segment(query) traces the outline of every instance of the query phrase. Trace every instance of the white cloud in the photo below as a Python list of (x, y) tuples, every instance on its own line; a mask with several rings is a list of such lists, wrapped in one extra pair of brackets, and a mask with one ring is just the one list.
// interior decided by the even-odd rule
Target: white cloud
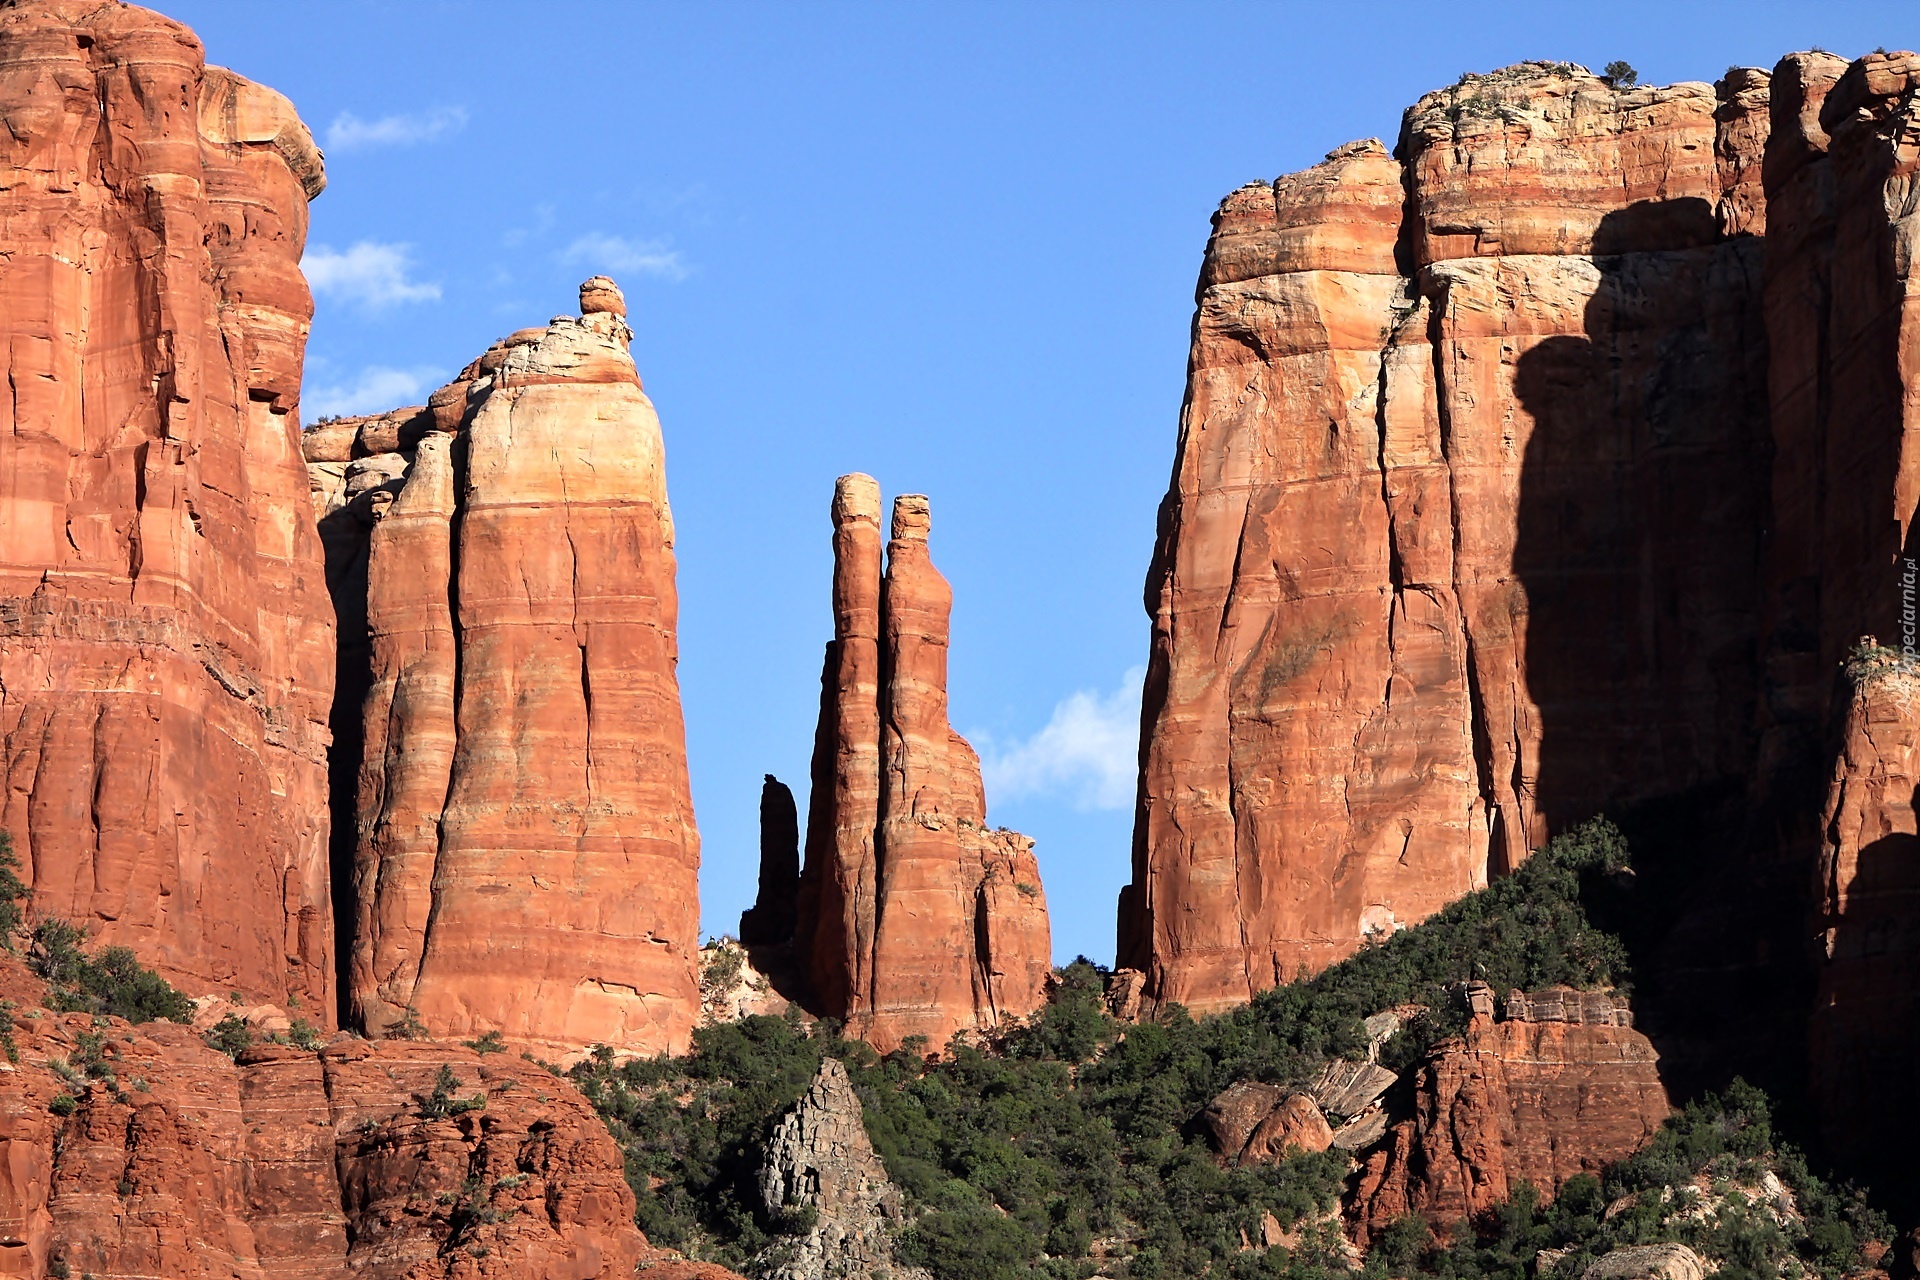
[(1027, 795), (1069, 792), (1078, 809), (1125, 809), (1135, 802), (1140, 701), (1144, 667), (1135, 667), (1125, 672), (1119, 688), (1104, 696), (1093, 690), (1080, 690), (1057, 704), (1047, 725), (1029, 739), (998, 749), (986, 735), (974, 735), (980, 745), (989, 802)]
[(590, 232), (575, 239), (560, 255), (562, 261), (599, 270), (654, 276), (677, 281), (685, 278), (690, 272), (678, 253), (663, 240), (634, 240), (598, 232)]
[(409, 280), (411, 245), (360, 241), (342, 252), (320, 244), (310, 245), (301, 263), (314, 292), (371, 309), (380, 309), (399, 303), (439, 300), (442, 291), (437, 283)]
[(303, 388), (302, 412), (309, 422), (322, 417), (374, 413), (423, 402), (427, 393), (446, 382), (445, 371), (426, 366), (403, 368), (373, 365), (362, 369), (348, 383)]
[(381, 146), (407, 146), (430, 141), (463, 129), (468, 119), (466, 108), (457, 106), (444, 106), (420, 113), (390, 115), (367, 121), (350, 112), (343, 112), (334, 119), (327, 131), (326, 146), (329, 151), (338, 152)]

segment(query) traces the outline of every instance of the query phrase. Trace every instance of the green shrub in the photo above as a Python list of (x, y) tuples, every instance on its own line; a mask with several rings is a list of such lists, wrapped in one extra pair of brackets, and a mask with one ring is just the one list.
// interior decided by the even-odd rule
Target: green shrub
[(134, 1024), (164, 1019), (184, 1023), (192, 1021), (193, 1003), (154, 972), (141, 965), (130, 948), (110, 945), (91, 957), (84, 952), (85, 931), (63, 920), (50, 919), (41, 921), (33, 931), (29, 962), (34, 972), (49, 984), (48, 1005), (57, 1011), (121, 1017)]
[(77, 1108), (77, 1101), (73, 1095), (63, 1092), (54, 1096), (49, 1103), (49, 1110), (52, 1114), (62, 1117), (70, 1116)]
[[(991, 1045), (951, 1044), (933, 1061), (915, 1044), (887, 1056), (841, 1036), (837, 1023), (760, 1016), (697, 1029), (689, 1056), (617, 1063), (603, 1047), (569, 1073), (621, 1144), (641, 1227), (655, 1243), (738, 1268), (803, 1225), (804, 1215), (764, 1212), (755, 1183), (765, 1142), (829, 1055), (843, 1062), (862, 1101), (868, 1134), (912, 1212), (898, 1254), (942, 1280), (1013, 1277), (1079, 1280), (1095, 1271), (1094, 1241), (1118, 1241), (1124, 1263), (1101, 1262), (1100, 1274), (1220, 1280), (1324, 1280), (1349, 1274), (1335, 1223), (1327, 1222), (1348, 1171), (1345, 1153), (1300, 1154), (1261, 1167), (1223, 1168), (1197, 1133), (1196, 1116), (1226, 1086), (1247, 1078), (1301, 1085), (1334, 1057), (1366, 1054), (1365, 1016), (1402, 1005), (1424, 1007), (1381, 1051), (1382, 1060), (1406, 1068), (1465, 1024), (1457, 983), (1484, 980), (1496, 989), (1624, 986), (1631, 976), (1624, 947), (1588, 910), (1625, 892), (1630, 878), (1625, 840), (1603, 820), (1555, 840), (1513, 874), (1311, 978), (1265, 992), (1244, 1008), (1195, 1020), (1176, 1007), (1156, 1021), (1122, 1027), (1106, 1013), (1103, 971), (1083, 958), (1062, 970), (1047, 1008)], [(1769, 1234), (1753, 1217), (1725, 1216), (1715, 1246), (1734, 1269), (1791, 1253), (1818, 1268), (1859, 1253), (1852, 1241), (1890, 1238), (1857, 1196), (1827, 1191), (1794, 1154), (1773, 1150), (1764, 1097), (1744, 1087), (1678, 1114), (1643, 1152), (1599, 1178), (1573, 1178), (1550, 1205), (1526, 1186), (1442, 1250), (1418, 1217), (1391, 1224), (1376, 1241), (1364, 1275), (1532, 1278), (1535, 1254), (1548, 1246), (1596, 1253), (1656, 1230), (1659, 1214), (1630, 1210), (1603, 1224), (1604, 1206), (1619, 1197), (1681, 1183), (1712, 1161), (1774, 1161), (1809, 1213), (1804, 1239)], [(1266, 1215), (1300, 1240), (1297, 1249), (1257, 1247)]]
[(506, 1052), (506, 1048), (500, 1031), (496, 1029), (488, 1031), (475, 1040), (465, 1042), (466, 1046), (477, 1054), (484, 1055)]
[(253, 1043), (252, 1029), (244, 1019), (235, 1014), (228, 1014), (203, 1036), (204, 1041), (211, 1047), (236, 1059), (247, 1048)]

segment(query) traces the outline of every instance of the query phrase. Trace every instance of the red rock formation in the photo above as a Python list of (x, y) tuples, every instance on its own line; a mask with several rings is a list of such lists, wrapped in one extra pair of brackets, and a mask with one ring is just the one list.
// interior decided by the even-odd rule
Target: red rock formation
[(1625, 1008), (1602, 995), (1561, 990), (1509, 997), (1506, 1021), (1476, 1012), (1463, 1039), (1444, 1041), (1417, 1073), (1414, 1115), (1393, 1126), (1384, 1144), (1370, 1153), (1348, 1205), (1350, 1225), (1359, 1244), (1402, 1215), (1419, 1212), (1441, 1229), (1502, 1203), (1523, 1179), (1550, 1196), (1565, 1179), (1628, 1156), (1650, 1137), (1672, 1109), (1657, 1072), (1657, 1055), (1646, 1037), (1632, 1028)]
[[(1820, 961), (1812, 1027), (1811, 1082), (1829, 1151), (1878, 1185), (1911, 1188), (1914, 1174), (1899, 1154), (1920, 1137), (1920, 1120), (1904, 1105), (1881, 1105), (1909, 1096), (1919, 1040), (1920, 846), (1913, 813), (1918, 722), (1914, 704), (1920, 583), (1913, 518), (1920, 499), (1920, 209), (1913, 194), (1920, 179), (1920, 55), (1880, 53), (1848, 65), (1823, 54), (1796, 55), (1781, 64), (1765, 167), (1770, 208), (1766, 312), (1772, 343), (1775, 538), (1769, 585), (1768, 696), (1762, 779), (1801, 806), (1780, 821), (1793, 846), (1816, 856)], [(1892, 648), (1858, 654), (1838, 683), (1833, 669), (1864, 634)], [(1810, 821), (1823, 783), (1826, 796), (1818, 827)]]
[(0, 256), (0, 327), (11, 393), (0, 419), (0, 818), (24, 859), (37, 914), (77, 920), (104, 941), (126, 944), (185, 990), (302, 1000), (315, 1017), (331, 1021), (334, 1003), (324, 770), (334, 637), (298, 446), (297, 407), (311, 298), (299, 270), (310, 200), (325, 185), (319, 151), (284, 97), (214, 66), (185, 27), (136, 6), (54, 0), (0, 10)]
[[(422, 409), (356, 423), (352, 444), (313, 432), (314, 490), (341, 531), (329, 544), (342, 618), (365, 613), (368, 661), (352, 881), (356, 916), (350, 976), (353, 1012), (370, 1031), (386, 1032), (413, 1018), (435, 1035), (466, 1036), (499, 1029), (510, 1043), (565, 1060), (593, 1043), (644, 1053), (684, 1050), (697, 1012), (697, 840), (692, 817), (675, 667), (676, 594), (661, 432), (628, 353), (629, 332), (613, 282), (598, 277), (582, 286), (583, 316), (516, 333), (493, 347)], [(364, 596), (351, 566), (365, 556)]]
[(1224, 1162), (1243, 1164), (1281, 1160), (1292, 1148), (1318, 1153), (1333, 1145), (1334, 1132), (1311, 1096), (1263, 1082), (1243, 1081), (1230, 1086), (1211, 1102), (1201, 1117), (1213, 1147)]
[[(196, 1032), (167, 1023), (95, 1027), (89, 1016), (48, 1014), (34, 982), (14, 960), (0, 960), (0, 988), (18, 1007), (13, 1039), (20, 1061), (0, 1075), (0, 1264), (5, 1274), (121, 1277), (297, 1276), (318, 1279), (536, 1276), (577, 1279), (628, 1277), (647, 1246), (635, 1227), (620, 1151), (572, 1085), (511, 1054), (480, 1056), (458, 1046), (337, 1040), (318, 1053), (272, 1044), (255, 1045), (234, 1060), (205, 1046)], [(443, 1068), (452, 1071), (457, 1111), (437, 1116), (433, 1101)], [(76, 1084), (48, 1064), (86, 1061), (89, 1042), (100, 1061)], [(62, 1094), (75, 1106), (65, 1117), (51, 1109)]]
[(1154, 631), (1142, 718), (1146, 736), (1132, 885), (1122, 894), (1119, 963), (1145, 973), (1147, 1004), (1219, 1008), (1349, 953), (1365, 938), (1412, 922), (1516, 864), (1547, 834), (1609, 806), (1740, 778), (1751, 757), (1767, 434), (1759, 276), (1764, 204), (1754, 182), (1765, 77), (1619, 91), (1566, 64), (1525, 64), (1424, 97), (1407, 115), (1396, 162), (1377, 141), (1344, 146), (1308, 172), (1239, 190), (1220, 207), (1202, 276), (1178, 458), (1147, 591)]
[(839, 479), (833, 503), (836, 637), (828, 647), (793, 955), (802, 988), (811, 1006), (886, 1050), (915, 1035), (940, 1049), (956, 1031), (989, 1029), (1041, 1007), (1051, 969), (1050, 934), (1032, 841), (1007, 830), (988, 830), (978, 757), (947, 719), (946, 668), (951, 589), (928, 558), (929, 506), (920, 494), (897, 498), (882, 578), (878, 484), (858, 473)]

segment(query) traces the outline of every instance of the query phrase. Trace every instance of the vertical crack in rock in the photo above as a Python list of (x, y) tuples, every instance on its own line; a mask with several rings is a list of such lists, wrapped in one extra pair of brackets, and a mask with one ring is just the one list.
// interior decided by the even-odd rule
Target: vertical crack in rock
[[(582, 312), (499, 341), (422, 407), (323, 427), (308, 444), (322, 506), (365, 504), (370, 533), (368, 586), (341, 606), (367, 610), (375, 680), (366, 698), (356, 882), (364, 887), (351, 974), (353, 1011), (369, 1032), (469, 1037), (492, 1031), (542, 1057), (568, 1061), (600, 1042), (622, 1053), (680, 1052), (687, 1046), (697, 1011), (697, 836), (693, 823), (675, 665), (676, 593), (661, 430), (632, 363), (623, 303), (613, 282), (597, 276), (581, 287)], [(333, 485), (325, 453), (348, 457), (339, 490)], [(594, 669), (599, 653), (620, 653), (620, 664)]]

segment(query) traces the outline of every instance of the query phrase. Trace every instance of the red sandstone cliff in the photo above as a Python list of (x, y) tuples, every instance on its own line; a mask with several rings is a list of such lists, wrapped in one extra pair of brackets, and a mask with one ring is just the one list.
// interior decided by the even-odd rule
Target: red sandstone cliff
[[(51, 1014), (41, 1007), (38, 985), (12, 958), (0, 958), (0, 987), (15, 1005), (17, 1063), (0, 1072), (0, 1275), (177, 1278), (223, 1276), (375, 1277), (403, 1280), (537, 1276), (581, 1280), (630, 1276), (647, 1245), (636, 1228), (619, 1150), (589, 1106), (567, 1082), (510, 1054), (480, 1056), (458, 1046), (336, 1040), (318, 1053), (262, 1043), (229, 1060), (188, 1028), (167, 1023), (95, 1025), (89, 1016)], [(439, 1115), (432, 1102), (443, 1066), (455, 1076), (455, 1114)], [(61, 1095), (78, 1104), (64, 1117), (51, 1108)]]
[(597, 277), (581, 287), (583, 315), (516, 333), (493, 346), (423, 408), (316, 429), (306, 441), (343, 626), (364, 617), (364, 660), (356, 708), (360, 732), (351, 887), (354, 915), (349, 994), (356, 1017), (375, 1034), (415, 1019), (434, 1035), (465, 1036), (493, 1030), (548, 1057), (568, 1059), (592, 1043), (644, 1054), (685, 1049), (697, 1011), (698, 841), (693, 822), (675, 666), (677, 604), (661, 430), (629, 355), (624, 303), (611, 282)]
[(206, 63), (199, 42), (183, 26), (134, 6), (56, 0), (0, 10), (0, 168), (0, 340), (10, 391), (0, 416), (0, 824), (14, 836), (39, 914), (77, 920), (105, 941), (127, 944), (185, 990), (302, 1001), (329, 1022), (334, 1005), (324, 772), (334, 636), (298, 445), (297, 409), (311, 298), (299, 270), (310, 200), (325, 185), (320, 154), (290, 104), (274, 92)]
[[(1719, 83), (1618, 90), (1567, 64), (1522, 64), (1425, 97), (1408, 112), (1395, 154), (1373, 141), (1341, 148), (1312, 170), (1235, 192), (1221, 207), (1203, 268), (1176, 469), (1147, 590), (1153, 622), (1133, 876), (1120, 909), (1120, 963), (1145, 972), (1147, 1002), (1218, 1008), (1335, 959), (1510, 869), (1546, 836), (1606, 808), (1745, 787), (1761, 745), (1761, 702), (1772, 694), (1761, 637), (1775, 605), (1766, 533), (1775, 484), (1805, 483), (1809, 468), (1775, 483), (1767, 349), (1773, 317), (1775, 151), (1769, 142), (1769, 75), (1740, 70)], [(1886, 572), (1880, 534), (1832, 542), (1852, 577)]]
[[(1920, 711), (1916, 711), (1916, 608), (1920, 608), (1914, 516), (1920, 496), (1920, 186), (1920, 55), (1877, 53), (1849, 65), (1823, 54), (1797, 55), (1780, 64), (1765, 165), (1770, 206), (1767, 315), (1772, 344), (1773, 423), (1779, 451), (1773, 484), (1776, 533), (1770, 580), (1769, 697), (1763, 776), (1805, 806), (1784, 829), (1817, 863), (1817, 982), (1811, 1031), (1811, 1086), (1830, 1151), (1882, 1185), (1911, 1187), (1913, 1175), (1902, 1155), (1920, 1135), (1909, 1099), (1920, 1041), (1920, 850), (1914, 807)], [(1838, 682), (1833, 669), (1864, 634), (1891, 648), (1857, 653)]]
[(742, 926), (764, 945), (779, 941), (757, 933), (761, 920), (792, 919), (796, 925), (787, 964), (805, 1004), (887, 1051), (918, 1035), (937, 1051), (958, 1031), (988, 1030), (1041, 1008), (1051, 970), (1050, 930), (1032, 841), (1008, 830), (988, 828), (978, 757), (948, 722), (946, 682), (951, 589), (929, 558), (930, 509), (924, 495), (897, 497), (883, 567), (880, 486), (870, 477), (854, 473), (838, 480), (833, 503), (835, 638), (827, 649), (803, 870), (796, 884), (783, 869), (791, 863), (775, 841), (763, 870), (760, 900)]
[(1568, 1178), (1631, 1155), (1653, 1135), (1672, 1109), (1656, 1068), (1657, 1054), (1645, 1036), (1632, 1028), (1627, 1006), (1603, 994), (1554, 989), (1542, 993), (1512, 993), (1500, 1022), (1491, 1017), (1491, 999), (1473, 1016), (1465, 1037), (1439, 1044), (1415, 1077), (1413, 1116), (1391, 1126), (1385, 1142), (1371, 1150), (1346, 1205), (1351, 1227), (1359, 1244), (1407, 1213), (1421, 1213), (1442, 1229), (1502, 1204), (1522, 1180), (1549, 1196)]

